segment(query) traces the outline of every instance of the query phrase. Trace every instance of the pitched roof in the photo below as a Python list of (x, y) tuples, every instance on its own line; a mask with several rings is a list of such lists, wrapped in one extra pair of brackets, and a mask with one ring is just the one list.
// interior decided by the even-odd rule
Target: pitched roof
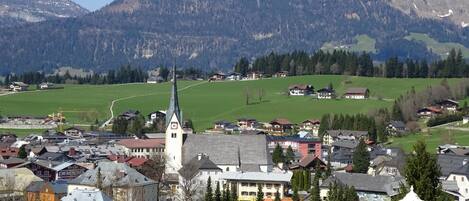
[(451, 172), (455, 171), (463, 166), (464, 159), (465, 160), (469, 160), (469, 156), (463, 156), (444, 154), (440, 154), (438, 155), (437, 156), (437, 160), (441, 170), (442, 176), (447, 177)]
[(277, 118), (273, 120), (269, 123), (273, 124), (288, 125), (293, 125), (288, 119), (282, 118)]
[(117, 143), (128, 148), (148, 148), (163, 147), (165, 142), (165, 140), (163, 139), (123, 139), (125, 140), (121, 140)]
[(301, 142), (321, 142), (321, 140), (317, 138), (302, 138), (299, 136), (275, 136), (269, 135), (268, 134), (267, 139), (269, 142), (276, 141), (284, 141)]
[(358, 192), (362, 191), (369, 192), (381, 193), (385, 193), (390, 196), (393, 196), (399, 193), (398, 191), (401, 183), (405, 182), (405, 179), (400, 177), (387, 176), (377, 175), (375, 176), (366, 174), (354, 173), (347, 173), (335, 172), (334, 175), (325, 180), (320, 186), (324, 188), (327, 187), (334, 182), (338, 182), (338, 183), (349, 186), (354, 186)]
[(183, 167), (177, 172), (181, 173), (179, 174), (185, 178), (192, 178), (201, 170), (217, 170), (221, 171), (221, 169), (208, 158), (210, 157), (203, 155), (193, 157), (190, 161), (183, 165)]
[(20, 191), (22, 191), (26, 189), (32, 182), (37, 181), (42, 181), (42, 179), (38, 177), (30, 170), (26, 168), (11, 168), (9, 169), (0, 169), (0, 191), (5, 190), (5, 186), (3, 182), (6, 182), (5, 178), (11, 179), (13, 180), (15, 185), (14, 186), (15, 190)]
[(469, 162), (467, 161), (464, 162), (467, 163), (463, 165), (463, 166), (452, 171), (451, 174), (465, 175), (465, 176), (469, 177)]
[(157, 183), (156, 182), (145, 176), (140, 173), (134, 169), (123, 163), (107, 162), (100, 162), (95, 169), (89, 170), (69, 182), (70, 184), (74, 184), (90, 186), (95, 186), (97, 181), (97, 175), (99, 168), (102, 176), (102, 182), (104, 187), (110, 186), (112, 182), (112, 184), (117, 187), (128, 186), (140, 186)]
[(404, 122), (400, 121), (392, 121), (391, 120), (390, 125), (396, 128), (405, 128), (406, 126)]
[(301, 84), (293, 84), (295, 85), (290, 85), (289, 88), (289, 90), (295, 89), (304, 90), (312, 89), (312, 86), (311, 85)]
[(26, 189), (27, 192), (40, 192), (42, 187), (43, 186), (45, 182), (43, 181), (34, 181), (30, 183)]
[(24, 161), (26, 160), (14, 157), (10, 157), (10, 158), (2, 160), (0, 160), (0, 163), (3, 164), (18, 164), (26, 162)]
[(293, 173), (291, 172), (279, 172), (281, 173), (275, 172), (225, 172), (219, 177), (225, 180), (244, 181), (260, 181), (281, 182), (290, 182), (293, 175)]
[(368, 136), (368, 131), (361, 131), (343, 130), (328, 130), (326, 131), (331, 137), (346, 136), (353, 136), (358, 138), (359, 137), (363, 137)]
[(89, 190), (77, 189), (72, 191), (67, 195), (68, 196), (62, 198), (61, 201), (78, 201), (76, 200), (83, 201), (112, 201), (112, 199), (102, 192), (97, 190)]
[(319, 124), (320, 122), (320, 120), (314, 119), (308, 119), (302, 122), (303, 123), (308, 123), (309, 122), (315, 124)]
[[(311, 155), (308, 155), (302, 159), (300, 160), (299, 165), (302, 167), (310, 167), (313, 163), (313, 162), (317, 161), (320, 162), (320, 165), (326, 165), (319, 157), (315, 156), (310, 154)], [(314, 167), (314, 168), (316, 167), (312, 166)], [(315, 164), (314, 165), (317, 165)]]
[(359, 88), (355, 87), (357, 88), (351, 88), (347, 89), (346, 94), (366, 94), (369, 90), (366, 88)]
[(183, 147), (183, 163), (186, 163), (200, 153), (208, 155), (211, 161), (218, 165), (233, 165), (246, 164), (267, 165), (272, 163), (268, 153), (266, 136), (262, 135), (223, 135), (197, 134), (187, 134)]
[(354, 149), (358, 146), (359, 142), (355, 140), (337, 140), (332, 143), (332, 146), (348, 148), (350, 149)]
[(170, 122), (173, 115), (176, 115), (176, 117), (181, 124), (182, 122), (181, 111), (179, 105), (178, 94), (177, 85), (176, 68), (174, 65), (172, 72), (172, 84), (170, 100), (169, 106), (166, 113), (166, 126), (169, 125)]

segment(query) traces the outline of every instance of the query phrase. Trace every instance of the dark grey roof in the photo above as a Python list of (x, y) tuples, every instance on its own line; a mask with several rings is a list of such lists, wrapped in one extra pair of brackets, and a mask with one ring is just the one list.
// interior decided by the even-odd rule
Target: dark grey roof
[(463, 166), (464, 159), (465, 160), (469, 160), (469, 156), (462, 156), (445, 154), (441, 154), (437, 156), (438, 160), (438, 163), (441, 169), (442, 176), (446, 177), (449, 176), (450, 173), (457, 170)]
[(332, 143), (332, 146), (338, 147), (342, 147), (350, 149), (354, 149), (358, 146), (359, 142), (355, 140), (337, 140)]
[(188, 163), (184, 164), (182, 168), (178, 171), (184, 178), (193, 178), (199, 171), (204, 170), (221, 170), (218, 166), (211, 161), (208, 156), (202, 155), (201, 156), (197, 156), (191, 159)]
[(23, 159), (12, 157), (10, 157), (10, 158), (2, 160), (0, 160), (0, 163), (5, 164), (18, 164), (23, 163), (26, 161)]
[(103, 187), (106, 187), (112, 185), (116, 187), (129, 186), (131, 187), (148, 185), (151, 184), (155, 184), (156, 182), (148, 178), (140, 173), (134, 169), (123, 163), (107, 162), (100, 162), (95, 169), (89, 170), (69, 182), (69, 184), (74, 184), (90, 186), (94, 186), (96, 185), (98, 169), (100, 169), (101, 175), (102, 175)]
[(49, 183), (52, 187), (52, 190), (53, 188), (55, 194), (65, 194), (67, 193), (67, 189), (68, 185), (65, 181), (55, 181), (57, 182)]
[(173, 115), (174, 113), (178, 119), (181, 124), (182, 122), (181, 111), (180, 111), (178, 99), (177, 84), (176, 72), (176, 68), (174, 65), (172, 74), (172, 85), (170, 101), (168, 109), (166, 113), (166, 123), (168, 126)]
[(27, 192), (39, 192), (41, 189), (45, 182), (43, 181), (33, 181), (26, 189)]
[(406, 127), (404, 122), (400, 121), (392, 121), (391, 120), (390, 125), (396, 128), (406, 129), (404, 128)]
[(39, 159), (43, 160), (60, 161), (68, 161), (70, 158), (64, 154), (62, 153), (47, 152), (37, 157)]
[(368, 131), (361, 131), (343, 130), (329, 130), (325, 132), (331, 136), (331, 137), (346, 136), (363, 137), (368, 136)]
[(203, 153), (209, 156), (211, 161), (218, 165), (244, 165), (248, 164), (257, 165), (268, 165), (272, 164), (268, 151), (266, 136), (262, 135), (228, 135), (188, 134), (184, 143), (183, 150), (183, 162), (186, 163), (198, 154)]
[(334, 175), (325, 180), (321, 185), (321, 187), (326, 188), (334, 182), (345, 185), (350, 186), (354, 186), (358, 192), (371, 192), (385, 194), (392, 196), (398, 194), (400, 184), (405, 182), (405, 178), (390, 176), (384, 176), (380, 175), (374, 176), (366, 174), (354, 173), (347, 173), (336, 172)]
[(466, 164), (459, 168), (454, 170), (454, 171), (451, 172), (451, 174), (455, 174), (468, 176), (469, 178), (469, 162), (467, 161), (465, 162)]

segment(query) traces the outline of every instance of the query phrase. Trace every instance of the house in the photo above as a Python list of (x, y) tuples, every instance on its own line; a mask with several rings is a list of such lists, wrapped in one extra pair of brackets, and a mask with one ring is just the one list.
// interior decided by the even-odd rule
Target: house
[(458, 192), (459, 196), (459, 200), (468, 200), (469, 198), (469, 164), (469, 160), (463, 160), (462, 166), (450, 172), (450, 173), (446, 179), (446, 181), (451, 181), (456, 182), (457, 186), (459, 190)]
[(354, 187), (361, 201), (362, 200), (390, 200), (394, 196), (399, 194), (399, 188), (401, 184), (405, 183), (405, 178), (401, 177), (387, 176), (379, 176), (381, 175), (374, 176), (366, 174), (354, 173), (347, 173), (335, 172), (332, 176), (325, 180), (323, 182), (320, 186), (320, 195), (323, 200), (326, 200), (329, 189), (329, 185), (336, 183), (339, 185), (355, 186)]
[(12, 157), (18, 157), (19, 148), (18, 150), (18, 148), (6, 147), (2, 147), (4, 148), (0, 148), (0, 157), (4, 158), (5, 159)]
[(288, 89), (289, 91), (289, 95), (292, 96), (304, 96), (311, 95), (314, 91), (314, 87), (313, 89), (312, 85), (300, 84), (296, 84), (294, 85), (290, 85)]
[(82, 138), (83, 136), (83, 132), (84, 134), (85, 130), (78, 127), (71, 127), (64, 130), (65, 137), (66, 136), (73, 138)]
[(149, 77), (147, 80), (147, 84), (156, 84), (161, 83), (165, 80), (160, 76), (151, 76), (153, 77)]
[(362, 99), (360, 100), (367, 99), (369, 96), (369, 89), (365, 88), (349, 88), (344, 95), (344, 98), (347, 99)]
[(50, 182), (52, 183), (41, 181), (35, 181), (37, 182), (33, 182), (27, 187), (26, 192), (27, 201), (59, 201), (64, 197), (67, 195), (67, 183), (64, 181)]
[(153, 201), (158, 194), (156, 191), (157, 187), (156, 188), (157, 183), (149, 178), (143, 175), (134, 169), (123, 163), (107, 162), (99, 162), (96, 168), (87, 171), (74, 179), (69, 181), (68, 192), (72, 192), (78, 190), (93, 191), (97, 190), (98, 172), (100, 173), (102, 177), (101, 182), (102, 188), (105, 189), (105, 193), (110, 196), (112, 195), (112, 200), (117, 201), (137, 200), (142, 201)]
[(269, 129), (269, 131), (273, 132), (286, 133), (290, 132), (293, 128), (294, 124), (292, 123), (287, 119), (282, 118), (279, 118), (275, 119), (270, 122), (271, 126)]
[(230, 73), (226, 78), (226, 80), (235, 81), (241, 80), (242, 79), (242, 75), (240, 73), (232, 72), (234, 73)]
[(41, 90), (45, 90), (50, 89), (54, 87), (54, 84), (52, 83), (46, 82), (42, 82), (44, 83), (39, 84), (39, 89)]
[(268, 148), (272, 151), (274, 150), (277, 145), (277, 144), (281, 146), (284, 151), (285, 151), (290, 147), (292, 148), (294, 152), (298, 152), (300, 155), (300, 159), (304, 158), (310, 155), (312, 155), (317, 157), (321, 157), (322, 147), (321, 142), (319, 139), (315, 138), (301, 138), (297, 136), (267, 136), (268, 144)]
[(257, 120), (252, 118), (239, 118), (238, 120), (237, 118), (237, 123), (238, 127), (242, 130), (254, 130), (255, 128), (256, 123), (257, 125)]
[(394, 176), (402, 176), (404, 173), (404, 169), (406, 162), (406, 155), (401, 151), (400, 150), (397, 154), (393, 156), (389, 155), (382, 155), (375, 158), (370, 162), (370, 167), (368, 173), (368, 174), (373, 175)]
[(7, 159), (0, 160), (0, 169), (5, 169), (14, 167), (21, 164), (25, 162), (25, 160), (23, 159), (18, 158), (14, 157), (11, 157)]
[(5, 198), (9, 198), (11, 200), (20, 200), (24, 199), (24, 193), (28, 186), (33, 182), (38, 181), (42, 181), (42, 179), (34, 175), (33, 172), (28, 169), (24, 168), (11, 168), (9, 169), (0, 169), (0, 200), (8, 200)]
[(368, 131), (361, 131), (343, 130), (329, 130), (324, 134), (323, 139), (325, 145), (330, 145), (335, 141), (342, 139), (353, 140), (357, 140), (363, 139), (365, 140), (368, 136)]
[(69, 192), (68, 193), (66, 197), (63, 197), (61, 201), (111, 201), (114, 200), (98, 189), (92, 190), (76, 189), (78, 190), (73, 190)]
[(318, 136), (319, 129), (320, 125), (320, 121), (315, 119), (310, 119), (303, 121), (300, 125), (300, 130), (308, 131), (312, 131), (313, 136), (316, 137)]
[(331, 161), (333, 166), (338, 167), (344, 167), (350, 164), (352, 164), (352, 159), (353, 153), (358, 145), (358, 141), (354, 140), (344, 139), (334, 141), (331, 145)]
[(214, 73), (210, 78), (209, 80), (212, 81), (220, 81), (225, 80), (226, 76), (224, 73)]
[(112, 161), (120, 163), (124, 163), (128, 165), (133, 168), (141, 167), (142, 166), (147, 162), (151, 159), (149, 159), (140, 157), (126, 156), (112, 155), (106, 156), (108, 157), (106, 158)]
[(150, 159), (150, 158), (155, 156), (162, 157), (164, 156), (164, 144), (165, 140), (163, 139), (125, 139), (117, 142), (118, 145), (122, 146), (124, 151), (127, 156), (131, 156), (141, 158), (145, 158)]
[(223, 130), (227, 127), (231, 125), (231, 122), (224, 120), (219, 120), (221, 121), (216, 121), (214, 124), (214, 129), (217, 130)]
[(129, 110), (125, 112), (124, 112), (120, 115), (118, 116), (125, 119), (129, 121), (130, 120), (132, 120), (138, 117), (140, 113), (141, 112), (133, 110)]
[(251, 80), (257, 80), (262, 78), (263, 77), (263, 73), (254, 71), (253, 72), (249, 72), (246, 76), (246, 79)]
[(420, 108), (417, 112), (417, 115), (421, 118), (430, 118), (436, 116), (440, 114), (442, 114), (442, 110), (440, 108), (434, 107), (425, 107), (421, 109)]
[(86, 168), (73, 163), (67, 162), (57, 162), (41, 160), (35, 160), (33, 161), (28, 161), (24, 163), (17, 166), (16, 167), (26, 168), (30, 170), (37, 176), (41, 178), (42, 180), (50, 182), (58, 180), (66, 180), (73, 179), (85, 172), (87, 170)]
[(407, 129), (405, 123), (401, 121), (391, 121), (387, 126), (386, 128), (386, 132), (388, 135), (397, 136), (401, 135), (407, 132)]
[(283, 78), (288, 77), (289, 72), (287, 71), (280, 71), (276, 73), (275, 73), (273, 77), (278, 78)]
[(224, 172), (221, 176), (221, 180), (224, 180), (227, 185), (231, 188), (233, 185), (236, 186), (237, 191), (237, 195), (240, 200), (255, 200), (258, 190), (258, 188), (260, 185), (264, 194), (264, 199), (274, 199), (276, 191), (280, 192), (280, 199), (284, 198), (287, 192), (287, 188), (293, 175), (292, 172), (228, 172)]
[(159, 120), (164, 120), (166, 117), (166, 112), (164, 111), (154, 111), (156, 112), (152, 112), (146, 116), (148, 117), (148, 118), (152, 123), (155, 122), (155, 121), (161, 119)]
[(187, 162), (183, 166), (180, 170), (178, 170), (180, 176), (180, 186), (183, 186), (185, 182), (190, 181), (198, 184), (194, 190), (198, 192), (192, 198), (195, 200), (203, 200), (203, 195), (204, 195), (209, 176), (213, 185), (220, 181), (220, 178), (222, 171), (216, 164), (211, 161), (207, 155), (200, 153), (198, 155)]
[(317, 98), (320, 99), (335, 99), (335, 90), (330, 88), (322, 88), (324, 89), (319, 89), (317, 92)]
[(325, 169), (327, 164), (318, 157), (313, 155), (309, 155), (298, 161), (300, 162), (291, 166), (290, 165), (290, 170), (299, 170), (297, 169), (303, 170), (307, 170), (311, 172), (315, 172), (318, 167), (322, 169)]
[(463, 119), (463, 125), (468, 124), (469, 122), (469, 116), (464, 116)]
[(445, 99), (445, 100), (440, 101), (435, 104), (440, 107), (442, 110), (450, 112), (456, 112), (459, 107), (459, 102), (454, 100), (449, 99)]
[(10, 90), (14, 92), (27, 91), (29, 86), (29, 85), (22, 82), (12, 82), (9, 87), (10, 87)]

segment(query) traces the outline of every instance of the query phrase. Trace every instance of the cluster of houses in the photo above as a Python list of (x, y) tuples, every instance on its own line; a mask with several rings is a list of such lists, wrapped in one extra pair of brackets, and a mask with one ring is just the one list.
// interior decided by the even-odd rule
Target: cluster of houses
[[(240, 201), (255, 201), (260, 187), (265, 200), (274, 200), (278, 191), (280, 201), (292, 200), (292, 180), (294, 171), (302, 171), (313, 175), (318, 168), (326, 168), (326, 158), (330, 158), (331, 164), (334, 170), (330, 177), (320, 182), (320, 195), (323, 200), (327, 199), (330, 184), (339, 183), (354, 186), (361, 200), (379, 201), (389, 200), (398, 194), (401, 183), (405, 183), (403, 176), (406, 155), (402, 150), (386, 148), (375, 144), (369, 140), (368, 131), (334, 130), (327, 130), (322, 140), (318, 139), (319, 120), (305, 120), (298, 126), (285, 119), (275, 119), (268, 123), (259, 122), (251, 118), (239, 118), (236, 123), (222, 121), (216, 122), (213, 130), (236, 130), (240, 132), (231, 134), (207, 132), (196, 134), (189, 130), (185, 129), (179, 104), (175, 74), (173, 72), (173, 82), (169, 107), (166, 111), (158, 111), (149, 115), (149, 119), (164, 119), (166, 130), (162, 133), (148, 133), (141, 137), (119, 135), (104, 131), (87, 131), (76, 127), (68, 128), (63, 132), (48, 131), (41, 135), (31, 135), (21, 139), (13, 135), (0, 135), (0, 199), (13, 197), (19, 200), (106, 201), (112, 200), (119, 201), (184, 200), (188, 196), (195, 200), (203, 200), (208, 179), (211, 179), (213, 190), (218, 183), (222, 188), (236, 189), (235, 193)], [(443, 190), (459, 200), (469, 199), (468, 162), (469, 153), (464, 148), (451, 145), (446, 145), (439, 148), (438, 161), (442, 168)], [(360, 140), (365, 140), (370, 154), (371, 164), (367, 173), (351, 173), (353, 154)], [(272, 152), (279, 147), (285, 152), (293, 151), (294, 156), (289, 162), (273, 164)], [(130, 111), (121, 115), (125, 118), (133, 118), (139, 114), (135, 111)], [(411, 191), (404, 200), (418, 201), (416, 194)], [(308, 200), (309, 192), (303, 190), (300, 194), (302, 200)], [(389, 126), (397, 133), (401, 129), (399, 124), (394, 124)], [(298, 128), (299, 135), (282, 135)]]
[[(329, 87), (322, 88), (316, 91), (315, 91), (313, 86), (312, 85), (302, 84), (293, 84), (295, 85), (290, 85), (288, 89), (288, 94), (291, 96), (313, 96), (317, 98), (318, 99), (335, 99), (337, 96), (336, 92), (333, 88), (329, 86)], [(347, 89), (345, 93), (343, 94), (343, 98), (348, 99), (364, 100), (369, 98), (370, 93), (369, 89), (365, 88), (354, 87), (356, 88), (351, 88)]]
[(438, 116), (447, 113), (455, 113), (458, 111), (459, 107), (459, 102), (454, 100), (449, 99), (445, 99), (437, 102), (435, 104), (419, 109), (417, 112), (418, 117), (423, 118), (430, 118)]
[[(209, 82), (222, 81), (231, 81), (250, 80), (256, 80), (260, 79), (264, 77), (264, 74), (261, 72), (253, 71), (248, 73), (244, 76), (242, 74), (234, 72), (227, 74), (220, 72), (212, 74), (209, 78)], [(283, 77), (285, 77), (289, 74), (287, 74)]]
[[(15, 92), (29, 91), (28, 90), (30, 86), (30, 85), (23, 82), (13, 82), (8, 86), (10, 91)], [(43, 90), (56, 89), (63, 88), (57, 86), (53, 83), (48, 82), (44, 82), (37, 85), (37, 89), (39, 90)]]

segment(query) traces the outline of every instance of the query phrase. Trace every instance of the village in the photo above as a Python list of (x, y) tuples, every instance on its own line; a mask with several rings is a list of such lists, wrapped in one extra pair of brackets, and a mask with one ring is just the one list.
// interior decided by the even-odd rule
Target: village
[[(171, 95), (168, 109), (152, 112), (146, 116), (145, 126), (151, 127), (157, 124), (161, 132), (147, 133), (141, 136), (124, 135), (102, 130), (89, 131), (76, 126), (65, 129), (61, 132), (56, 129), (64, 120), (60, 113), (45, 117), (5, 117), (0, 120), (0, 126), (41, 126), (48, 129), (46, 133), (19, 138), (13, 134), (1, 135), (0, 160), (1, 198), (7, 200), (71, 200), (119, 201), (132, 200), (200, 200), (215, 199), (248, 201), (261, 200), (283, 200), (287, 201), (312, 200), (319, 196), (319, 200), (330, 200), (337, 188), (353, 189), (353, 200), (385, 201), (402, 197), (402, 201), (422, 201), (413, 190), (413, 185), (407, 193), (400, 190), (406, 183), (406, 164), (411, 155), (398, 148), (390, 148), (376, 142), (368, 129), (324, 129), (320, 119), (306, 119), (301, 122), (292, 122), (285, 118), (279, 117), (269, 122), (263, 122), (247, 117), (240, 117), (234, 122), (220, 120), (213, 123), (213, 127), (197, 134), (183, 117), (179, 102), (176, 73), (172, 73)], [(436, 154), (436, 161), (442, 171), (438, 178), (442, 192), (453, 200), (469, 200), (469, 147), (455, 144), (442, 144), (431, 154)], [(370, 90), (366, 88), (350, 88), (342, 95), (337, 95), (331, 85), (315, 91), (313, 86), (308, 84), (287, 85), (287, 96), (311, 96), (318, 99), (331, 99), (340, 98), (358, 100), (368, 99)], [(441, 115), (455, 113), (461, 108), (457, 101), (446, 99), (415, 111), (419, 118), (428, 119)], [(385, 129), (388, 136), (405, 135), (411, 131), (404, 122), (390, 119)], [(130, 110), (115, 118), (132, 121), (140, 115), (140, 111)], [(11, 91), (25, 90), (28, 86), (23, 83), (11, 83)], [(224, 75), (215, 74), (210, 81), (225, 79)], [(39, 88), (45, 89), (54, 85), (46, 83)], [(463, 124), (469, 124), (469, 117), (463, 117)], [(276, 77), (286, 77), (285, 73), (280, 72)]]

